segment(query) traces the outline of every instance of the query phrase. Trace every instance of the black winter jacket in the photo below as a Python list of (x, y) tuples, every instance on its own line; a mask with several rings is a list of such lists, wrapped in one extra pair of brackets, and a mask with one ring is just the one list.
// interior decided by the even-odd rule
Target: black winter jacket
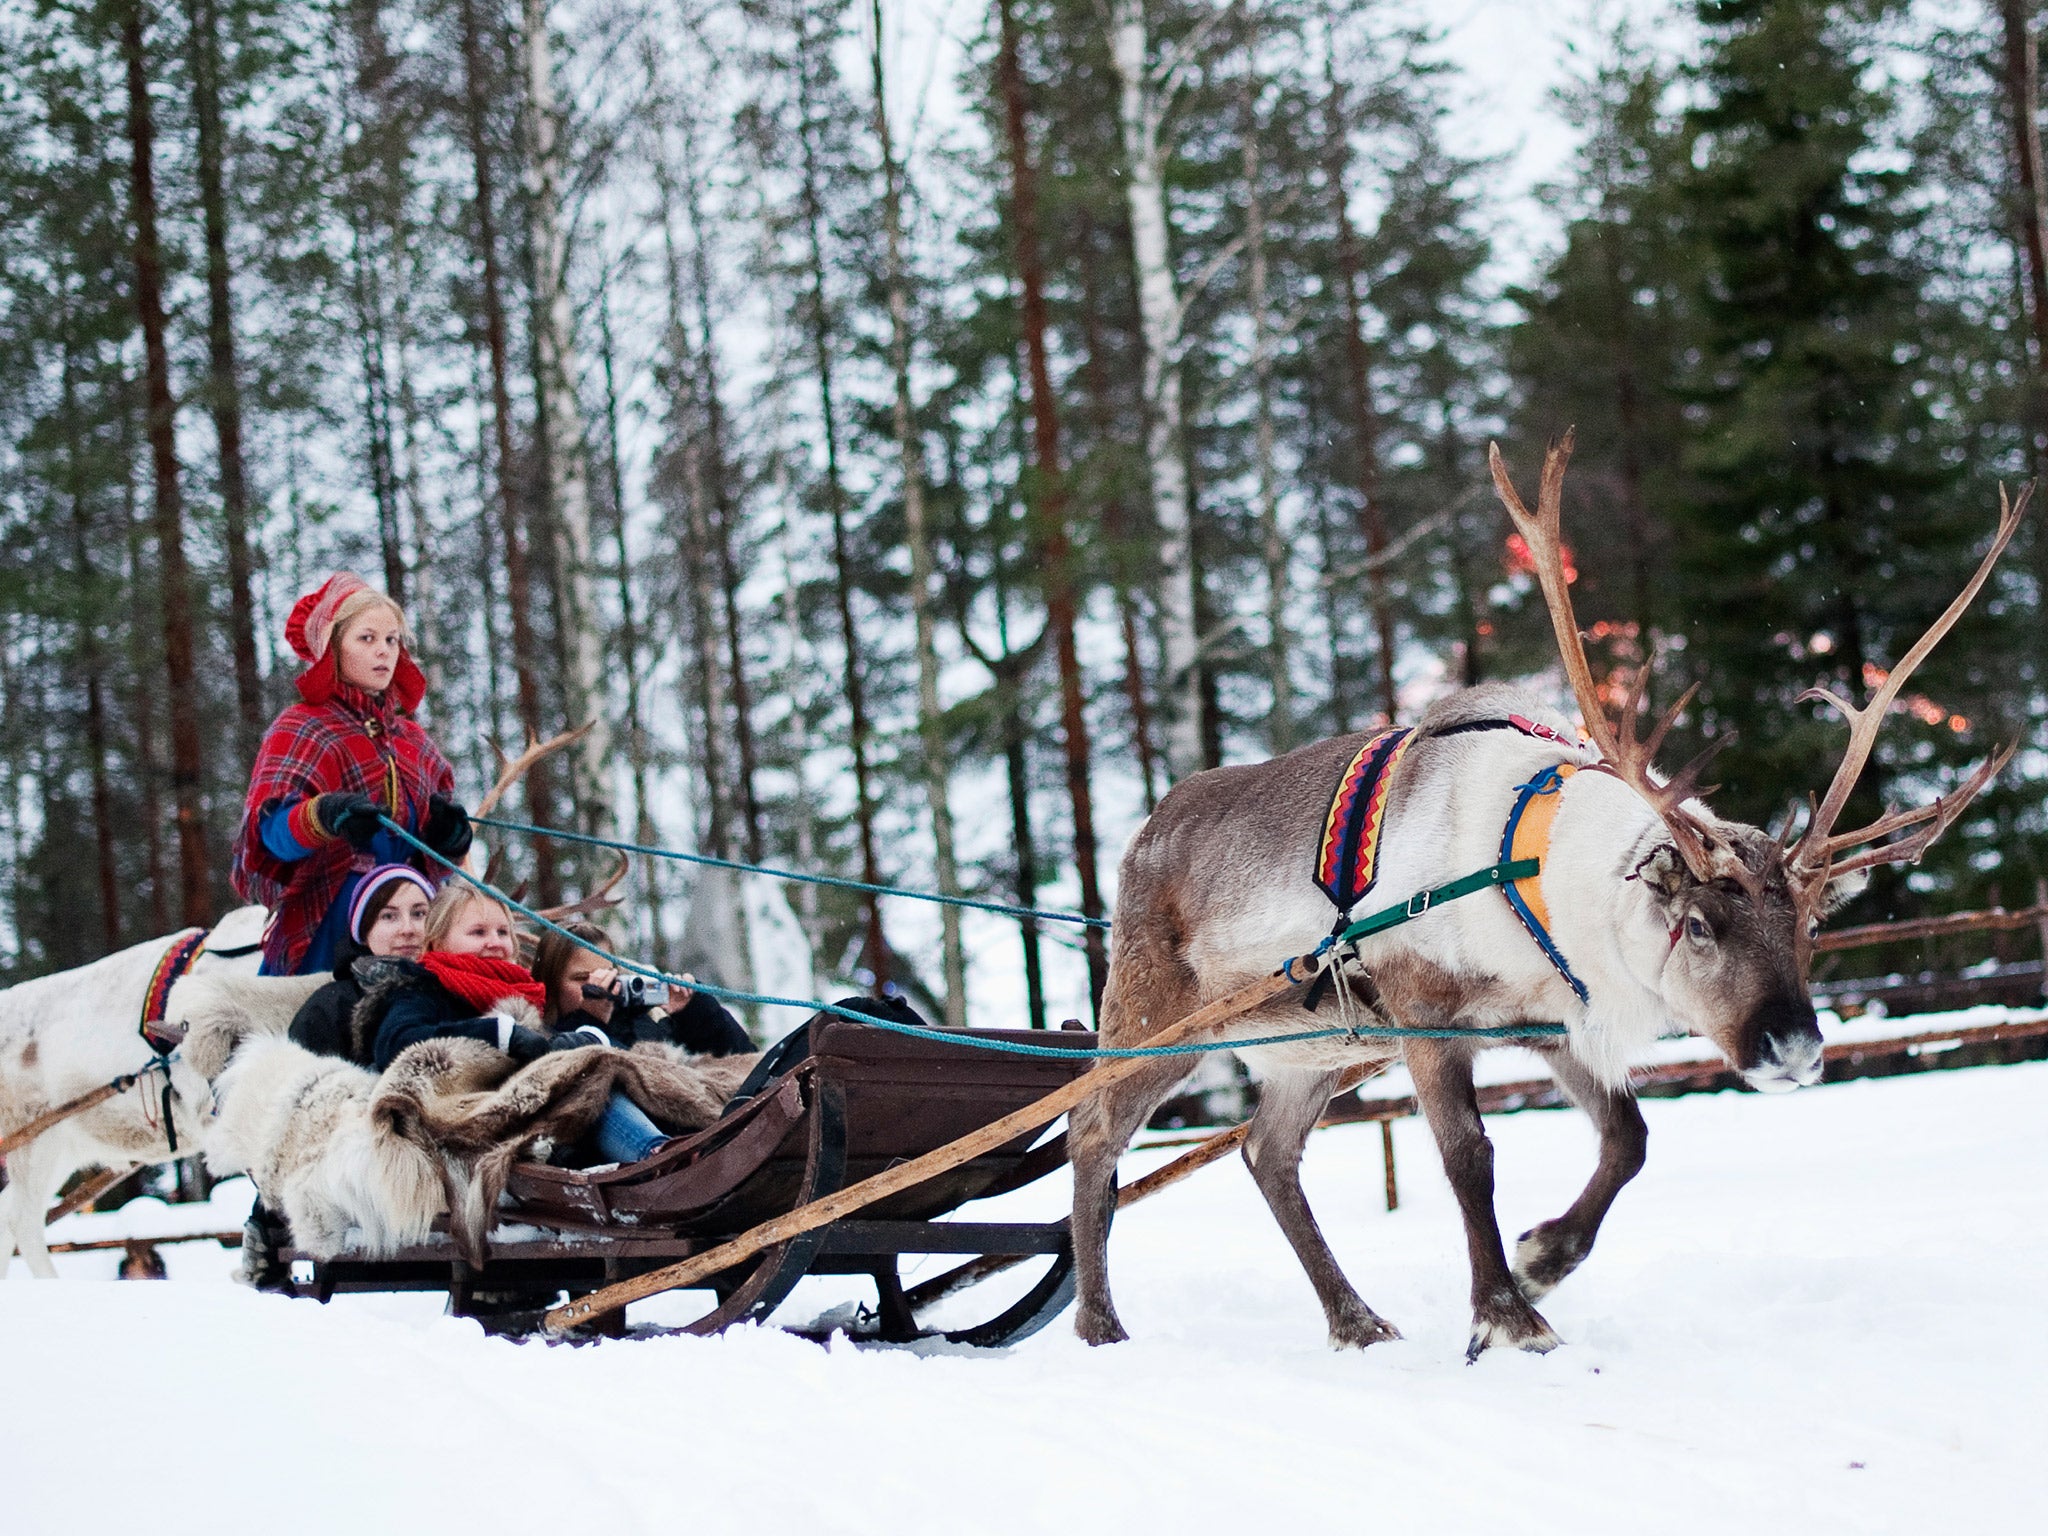
[(356, 960), (367, 957), (367, 952), (349, 938), (342, 939), (333, 972), (334, 979), (312, 994), (301, 1006), (289, 1026), (290, 1041), (317, 1054), (343, 1057), (363, 1066), (371, 1065), (368, 1053), (357, 1053), (350, 1018), (363, 997), (364, 990), (353, 969)]
[[(429, 1039), (453, 1037), (470, 1038), (511, 1053), (517, 1060), (532, 1060), (550, 1047), (548, 1037), (539, 1030), (539, 1012), (520, 999), (507, 999), (501, 1012), (512, 1022), (508, 1024), (496, 1014), (479, 1016), (474, 1007), (444, 988), (423, 965), (410, 961), (372, 958), (360, 962), (353, 973), (365, 990), (350, 1019), (352, 1056), (382, 1073), (407, 1046)], [(563, 1045), (596, 1043), (584, 1036)]]
[(559, 1017), (553, 1028), (560, 1034), (583, 1028), (599, 1028), (616, 1047), (628, 1048), (637, 1043), (652, 1042), (673, 1044), (694, 1055), (724, 1056), (751, 1052), (758, 1049), (732, 1014), (717, 999), (695, 990), (682, 1008), (658, 1017), (647, 1007), (613, 1007), (609, 1021), (602, 1021), (584, 1008)]

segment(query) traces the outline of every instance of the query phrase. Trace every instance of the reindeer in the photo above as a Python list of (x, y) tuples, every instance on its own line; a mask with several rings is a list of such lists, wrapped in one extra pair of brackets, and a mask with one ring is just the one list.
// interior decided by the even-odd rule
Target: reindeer
[[(140, 1033), (144, 1000), (159, 963), (181, 936), (148, 940), (86, 965), (0, 989), (0, 1134), (12, 1131), (119, 1075), (144, 1069), (156, 1058)], [(132, 1169), (200, 1151), (212, 1115), (211, 1074), (175, 1055), (171, 1060), (168, 1129), (160, 1074), (62, 1122), (5, 1156), (6, 1184), (0, 1191), (0, 1278), (18, 1248), (33, 1275), (50, 1279), (57, 1274), (44, 1238), (45, 1217), (54, 1194), (75, 1171), (92, 1166)], [(260, 905), (235, 909), (211, 932), (190, 969), (167, 994), (165, 1019), (182, 1018), (190, 997), (222, 977), (256, 977), (266, 912)], [(591, 728), (587, 725), (542, 741), (531, 740), (515, 758), (500, 752), (501, 773), (473, 814), (488, 815), (535, 762), (570, 745)], [(264, 987), (286, 1022), (303, 998), (326, 978), (274, 978)], [(596, 892), (549, 915), (574, 915), (603, 909), (625, 871), (622, 865)]]
[[(1562, 1020), (1568, 1032), (1544, 1051), (1561, 1089), (1596, 1122), (1601, 1144), (1593, 1177), (1567, 1211), (1522, 1235), (1510, 1267), (1493, 1208), (1493, 1152), (1476, 1104), (1472, 1066), (1480, 1040), (1343, 1038), (1247, 1050), (1264, 1083), (1242, 1156), (1322, 1303), (1333, 1347), (1361, 1347), (1400, 1336), (1350, 1286), (1319, 1229), (1298, 1178), (1304, 1143), (1347, 1065), (1404, 1057), (1466, 1225), (1473, 1319), (1467, 1359), (1500, 1344), (1543, 1353), (1561, 1341), (1533, 1306), (1586, 1258), (1615, 1196), (1643, 1166), (1647, 1128), (1628, 1086), (1629, 1063), (1657, 1034), (1674, 1027), (1709, 1039), (1752, 1088), (1782, 1091), (1819, 1080), (1822, 1047), (1808, 985), (1814, 938), (1831, 903), (1870, 866), (1916, 859), (2011, 757), (1999, 751), (1947, 796), (1847, 833), (1833, 831), (1899, 689), (1981, 589), (2023, 515), (2032, 486), (2002, 512), (1992, 547), (1965, 588), (1861, 709), (1818, 689), (1851, 726), (1846, 755), (1797, 839), (1723, 819), (1705, 806), (1698, 778), (1711, 751), (1665, 780), (1650, 765), (1690, 691), (1640, 740), (1636, 730), (1647, 661), (1616, 723), (1610, 721), (1579, 637), (1560, 545), (1561, 493), (1571, 434), (1547, 453), (1536, 514), (1529, 513), (1493, 449), (1493, 485), (1533, 555), (1568, 679), (1592, 740), (1583, 747), (1573, 723), (1513, 686), (1487, 685), (1456, 693), (1426, 711), (1390, 784), (1374, 909), (1494, 864), (1516, 793), (1555, 767), (1564, 777), (1537, 881), (1557, 959), (1548, 958), (1499, 894), (1488, 890), (1366, 939), (1333, 975), (1339, 1016), (1412, 1028), (1468, 1029)], [(1211, 769), (1177, 784), (1135, 836), (1121, 864), (1112, 964), (1100, 1019), (1104, 1045), (1127, 1046), (1315, 946), (1330, 930), (1331, 904), (1308, 877), (1337, 779), (1368, 736), (1324, 740), (1262, 764)], [(1080, 1336), (1093, 1345), (1127, 1338), (1111, 1299), (1106, 1258), (1118, 1158), (1137, 1128), (1189, 1072), (1189, 1057), (1167, 1057), (1085, 1101), (1070, 1117)], [(1230, 1023), (1240, 1037), (1303, 1031), (1315, 1026), (1298, 989)]]

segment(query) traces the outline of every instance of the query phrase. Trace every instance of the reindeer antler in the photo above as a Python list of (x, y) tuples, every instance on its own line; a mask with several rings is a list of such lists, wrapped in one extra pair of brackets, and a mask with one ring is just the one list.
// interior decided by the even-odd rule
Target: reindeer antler
[[(1828, 689), (1812, 688), (1799, 695), (1801, 702), (1814, 698), (1833, 705), (1850, 725), (1850, 740), (1828, 790), (1787, 858), (1797, 882), (1814, 898), (1832, 875), (1885, 863), (1915, 861), (2012, 757), (2016, 744), (1994, 755), (1955, 790), (1925, 807), (1889, 814), (1854, 832), (1836, 835), (1831, 830), (1868, 761), (1885, 717), (1907, 680), (1973, 601), (2015, 533), (2031, 499), (2035, 484), (2028, 482), (2014, 502), (2000, 485), (2000, 522), (1992, 544), (1966, 586), (1891, 671), (1866, 706), (1859, 709)], [(1921, 832), (1878, 846), (1838, 864), (1835, 855), (1922, 822)]]
[(589, 915), (618, 906), (621, 899), (609, 894), (623, 881), (630, 869), (630, 857), (619, 852), (614, 870), (594, 889), (578, 900), (556, 907), (538, 909), (542, 917), (558, 923), (573, 917)]
[(471, 813), (472, 817), (486, 816), (495, 809), (512, 786), (542, 759), (576, 742), (593, 729), (596, 723), (594, 719), (580, 726), (552, 737), (543, 743), (529, 733), (526, 746), (515, 758), (508, 758), (502, 749), (493, 744), (502, 765), (498, 779)]
[(1537, 512), (1531, 513), (1514, 488), (1497, 445), (1489, 443), (1489, 465), (1496, 491), (1528, 548), (1547, 605), (1565, 671), (1593, 741), (1608, 766), (1659, 814), (1691, 872), (1703, 882), (1712, 878), (1712, 833), (1682, 808), (1684, 801), (1706, 792), (1697, 781), (1708, 762), (1734, 738), (1725, 732), (1705, 751), (1662, 784), (1651, 775), (1651, 765), (1668, 732), (1698, 690), (1695, 684), (1661, 715), (1646, 741), (1637, 737), (1636, 720), (1654, 658), (1654, 651), (1633, 679), (1617, 731), (1594, 680), (1575, 615), (1564, 566), (1561, 535), (1561, 496), (1564, 474), (1574, 448), (1575, 430), (1568, 429), (1561, 440), (1548, 446), (1542, 471)]

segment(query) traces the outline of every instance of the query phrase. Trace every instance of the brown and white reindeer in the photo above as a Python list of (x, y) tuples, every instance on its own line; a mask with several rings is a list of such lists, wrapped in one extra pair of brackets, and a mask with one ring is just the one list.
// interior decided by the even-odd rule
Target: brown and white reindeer
[[(1342, 1038), (1246, 1050), (1264, 1085), (1242, 1155), (1323, 1304), (1333, 1347), (1358, 1347), (1398, 1336), (1344, 1277), (1309, 1208), (1298, 1175), (1304, 1143), (1347, 1065), (1404, 1056), (1465, 1222), (1474, 1318), (1468, 1357), (1497, 1344), (1545, 1352), (1560, 1340), (1532, 1305), (1583, 1261), (1614, 1198), (1643, 1165), (1647, 1130), (1629, 1087), (1629, 1064), (1656, 1035), (1674, 1027), (1708, 1038), (1753, 1088), (1788, 1089), (1819, 1080), (1822, 1048), (1808, 986), (1813, 940), (1835, 889), (1871, 865), (1916, 859), (2011, 756), (2000, 751), (1947, 796), (1848, 833), (1833, 830), (1901, 686), (1976, 595), (2017, 527), (2032, 488), (2002, 510), (1996, 538), (1970, 582), (1861, 709), (1823, 692), (1852, 726), (1847, 753), (1797, 841), (1719, 818), (1700, 801), (1701, 758), (1666, 781), (1650, 762), (1689, 693), (1639, 740), (1640, 676), (1616, 728), (1603, 708), (1573, 614), (1558, 532), (1570, 434), (1546, 456), (1537, 511), (1529, 513), (1493, 451), (1494, 485), (1534, 557), (1568, 677), (1592, 741), (1581, 748), (1575, 724), (1510, 685), (1480, 685), (1428, 709), (1389, 782), (1372, 910), (1399, 902), (1502, 860), (1505, 824), (1522, 790), (1542, 779), (1553, 816), (1538, 878), (1518, 883), (1548, 922), (1527, 927), (1499, 892), (1488, 889), (1363, 940), (1333, 983), (1349, 994), (1306, 1014), (1299, 988), (1230, 1023), (1229, 1035), (1299, 1033), (1340, 1017), (1407, 1028), (1463, 1030), (1562, 1020), (1567, 1033), (1540, 1045), (1561, 1087), (1597, 1124), (1601, 1146), (1593, 1177), (1567, 1212), (1521, 1236), (1511, 1268), (1493, 1210), (1493, 1151), (1477, 1109), (1472, 1066), (1483, 1040)], [(1177, 784), (1135, 836), (1122, 862), (1112, 963), (1100, 1019), (1104, 1045), (1128, 1046), (1315, 946), (1331, 930), (1331, 903), (1312, 878), (1335, 787), (1370, 736), (1327, 739), (1262, 764), (1211, 769)], [(1190, 1057), (1166, 1057), (1083, 1103), (1070, 1118), (1081, 1338), (1096, 1345), (1126, 1338), (1110, 1294), (1106, 1256), (1117, 1160), (1138, 1127), (1189, 1071)], [(1535, 940), (1546, 927), (1555, 961)]]
[[(158, 966), (184, 935), (149, 940), (88, 964), (0, 990), (0, 1134), (9, 1133), (122, 1074), (141, 1071), (157, 1058), (139, 1031)], [(44, 1239), (44, 1218), (58, 1189), (75, 1171), (90, 1167), (122, 1168), (152, 1164), (201, 1151), (213, 1108), (209, 1077), (180, 1054), (172, 1059), (169, 1104), (173, 1137), (165, 1132), (163, 1080), (157, 1075), (60, 1123), (5, 1156), (6, 1183), (0, 1190), (0, 1278), (18, 1249), (32, 1274), (49, 1279), (57, 1273)], [(281, 1032), (299, 1003), (327, 978), (257, 978), (265, 909), (251, 905), (226, 915), (162, 1002), (162, 1018), (175, 1022), (199, 999), (211, 1000), (223, 983), (265, 1028)], [(487, 816), (534, 763), (578, 740), (588, 727), (532, 742), (514, 758), (500, 753), (502, 772), (473, 814)], [(560, 911), (569, 915), (599, 909), (624, 872), (621, 868), (598, 891)]]

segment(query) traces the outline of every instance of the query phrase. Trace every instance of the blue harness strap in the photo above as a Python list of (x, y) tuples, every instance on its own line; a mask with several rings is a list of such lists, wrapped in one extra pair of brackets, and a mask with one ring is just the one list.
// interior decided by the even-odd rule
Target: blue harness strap
[[(1502, 891), (1509, 905), (1539, 948), (1583, 1004), (1588, 1000), (1587, 988), (1573, 972), (1528, 898), (1516, 883), (1503, 884)], [(1501, 845), (1501, 858), (1504, 863), (1515, 856), (1517, 834), (1521, 830), (1525, 814), (1537, 798), (1558, 795), (1567, 775), (1557, 766), (1550, 766), (1517, 788), (1518, 792), (1505, 825)], [(1543, 830), (1544, 851), (1547, 855), (1549, 837), (1549, 818), (1545, 816)]]

